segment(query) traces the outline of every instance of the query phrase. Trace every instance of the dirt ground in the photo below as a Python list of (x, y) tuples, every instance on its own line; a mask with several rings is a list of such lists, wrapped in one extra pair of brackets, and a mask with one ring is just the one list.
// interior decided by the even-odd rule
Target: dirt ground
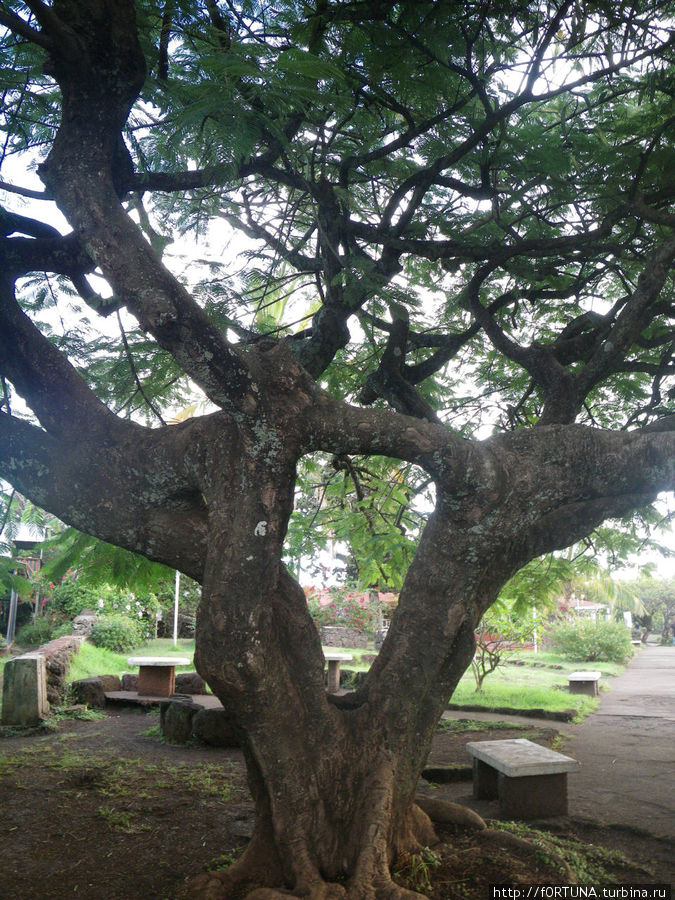
[[(246, 843), (252, 827), (252, 807), (241, 755), (238, 751), (169, 744), (159, 738), (158, 715), (131, 708), (117, 708), (95, 721), (64, 718), (50, 730), (23, 736), (4, 732), (0, 737), (0, 897), (6, 900), (73, 900), (173, 900), (179, 896), (187, 879), (206, 870), (227, 866)], [(585, 866), (584, 882), (598, 884), (640, 884), (668, 882), (674, 845), (635, 829), (607, 828), (589, 821), (559, 819), (537, 824), (547, 830), (533, 833), (518, 827), (516, 836), (507, 832), (439, 833), (444, 842), (428, 854), (399, 864), (397, 880), (436, 899), (488, 900), (490, 884), (566, 884), (571, 880), (562, 859), (576, 867)], [(459, 723), (437, 734), (429, 764), (467, 767), (466, 741), (522, 735), (550, 746), (557, 739), (556, 731), (536, 726), (526, 732), (507, 732), (489, 725)], [(445, 785), (420, 781), (420, 792), (443, 798)], [(635, 861), (633, 865), (613, 855), (616, 850)], [(518, 836), (528, 838), (528, 846), (520, 845)]]

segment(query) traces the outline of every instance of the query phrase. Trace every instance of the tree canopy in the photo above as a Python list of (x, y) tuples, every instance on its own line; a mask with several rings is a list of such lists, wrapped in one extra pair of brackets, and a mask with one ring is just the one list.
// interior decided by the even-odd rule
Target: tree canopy
[[(390, 881), (389, 864), (396, 854), (430, 840), (429, 821), (413, 801), (414, 787), (439, 714), (474, 653), (474, 626), (510, 577), (531, 559), (580, 540), (607, 519), (630, 516), (673, 487), (673, 263), (675, 251), (673, 4), (669, 2), (416, 2), (197, 0), (6, 0), (0, 6), (4, 131), (0, 223), (0, 475), (31, 500), (83, 532), (176, 568), (203, 582), (195, 660), (241, 735), (259, 818), (249, 851), (223, 882), (284, 886), (305, 897), (409, 898)], [(325, 696), (322, 652), (300, 589), (282, 560), (302, 550), (301, 534), (289, 527), (298, 468), (303, 460), (350, 486), (349, 509), (361, 512), (367, 524), (358, 552), (376, 575), (408, 565), (389, 636), (362, 686), (347, 696)], [(202, 414), (168, 424), (198, 388), (208, 405)], [(40, 183), (22, 181), (13, 160), (34, 159)]]

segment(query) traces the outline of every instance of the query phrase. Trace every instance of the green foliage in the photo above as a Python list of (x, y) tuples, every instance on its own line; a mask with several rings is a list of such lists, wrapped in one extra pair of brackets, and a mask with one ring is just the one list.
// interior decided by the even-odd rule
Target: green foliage
[(85, 608), (96, 612), (98, 608), (98, 592), (89, 586), (82, 584), (77, 580), (69, 577), (61, 583), (53, 585), (50, 583), (49, 588), (51, 595), (52, 610), (64, 612), (71, 619), (79, 615)]
[(72, 572), (77, 573), (77, 582), (82, 590), (111, 585), (146, 594), (155, 590), (159, 584), (169, 581), (173, 584), (173, 571), (160, 564), (154, 563), (139, 555), (96, 539), (72, 528), (68, 528), (43, 545), (49, 557), (42, 570), (44, 577), (60, 587), (60, 581), (67, 582)]
[(96, 646), (109, 650), (122, 653), (130, 651), (138, 647), (145, 640), (142, 626), (136, 621), (126, 616), (118, 615), (116, 616), (103, 616), (94, 624), (90, 640)]
[(39, 618), (34, 622), (24, 625), (17, 631), (15, 640), (20, 647), (31, 648), (37, 647), (51, 640), (53, 633), (53, 626), (51, 622), (43, 618)]
[(639, 598), (642, 605), (642, 615), (640, 619), (647, 629), (661, 630), (661, 643), (666, 644), (671, 641), (670, 626), (675, 619), (675, 579), (662, 579), (643, 577), (629, 586)]
[(135, 620), (140, 626), (142, 639), (154, 636), (156, 614), (160, 607), (160, 603), (155, 595), (147, 591), (138, 593), (106, 584), (99, 584), (95, 587), (88, 584), (74, 573), (69, 572), (60, 584), (50, 585), (52, 596), (52, 610), (62, 613), (72, 619), (85, 609), (89, 609), (98, 615), (121, 616)]
[(304, 458), (300, 467), (295, 509), (289, 525), (286, 554), (291, 568), (305, 557), (306, 562), (337, 540), (348, 548), (347, 558), (338, 565), (338, 573), (366, 587), (380, 586), (391, 590), (398, 590), (412, 558), (431, 503), (430, 479), (417, 467), (387, 458), (329, 457)]
[(589, 618), (570, 621), (560, 621), (550, 632), (551, 643), (566, 657), (572, 660), (586, 661), (607, 660), (612, 662), (625, 663), (632, 657), (632, 651), (630, 631), (621, 623), (614, 621), (595, 621)]

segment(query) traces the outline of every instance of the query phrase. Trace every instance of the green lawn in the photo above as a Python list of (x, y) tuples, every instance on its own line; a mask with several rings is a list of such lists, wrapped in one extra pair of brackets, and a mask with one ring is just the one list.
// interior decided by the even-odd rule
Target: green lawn
[[(568, 693), (567, 674), (582, 669), (598, 670), (603, 674), (600, 684), (600, 691), (610, 689), (612, 677), (621, 672), (624, 667), (616, 663), (570, 661), (556, 654), (547, 652), (520, 651), (508, 655), (509, 659), (523, 661), (525, 665), (504, 664), (486, 678), (481, 691), (476, 693), (474, 679), (470, 670), (464, 675), (450, 702), (465, 705), (478, 705), (486, 707), (507, 707), (524, 709), (539, 708), (555, 711), (575, 708), (579, 717), (584, 717), (597, 708), (599, 700), (583, 695)], [(551, 668), (559, 665), (563, 668)]]

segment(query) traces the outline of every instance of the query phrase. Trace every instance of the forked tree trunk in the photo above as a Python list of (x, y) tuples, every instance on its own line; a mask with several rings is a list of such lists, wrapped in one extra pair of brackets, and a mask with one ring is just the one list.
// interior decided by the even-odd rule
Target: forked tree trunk
[[(399, 854), (417, 851), (435, 841), (430, 819), (414, 803), (415, 788), (439, 717), (472, 656), (476, 603), (467, 602), (468, 584), (459, 571), (453, 585), (454, 601), (448, 602), (448, 552), (441, 549), (443, 527), (437, 514), (428, 528), (404, 588), (385, 648), (362, 689), (343, 698), (326, 694), (321, 646), (302, 590), (278, 561), (292, 502), (286, 486), (293, 483), (283, 465), (261, 465), (258, 449), (254, 457), (241, 455), (235, 482), (257, 485), (234, 507), (209, 498), (211, 540), (198, 623), (196, 665), (231, 716), (241, 738), (256, 809), (255, 836), (239, 863), (222, 875), (205, 876), (192, 884), (192, 896), (227, 897), (248, 884), (251, 899), (278, 895), (259, 891), (282, 889), (308, 898), (347, 897), (356, 900), (418, 896), (393, 884), (389, 868)], [(427, 610), (422, 619), (413, 629), (410, 610)], [(231, 492), (233, 479), (217, 490)]]

